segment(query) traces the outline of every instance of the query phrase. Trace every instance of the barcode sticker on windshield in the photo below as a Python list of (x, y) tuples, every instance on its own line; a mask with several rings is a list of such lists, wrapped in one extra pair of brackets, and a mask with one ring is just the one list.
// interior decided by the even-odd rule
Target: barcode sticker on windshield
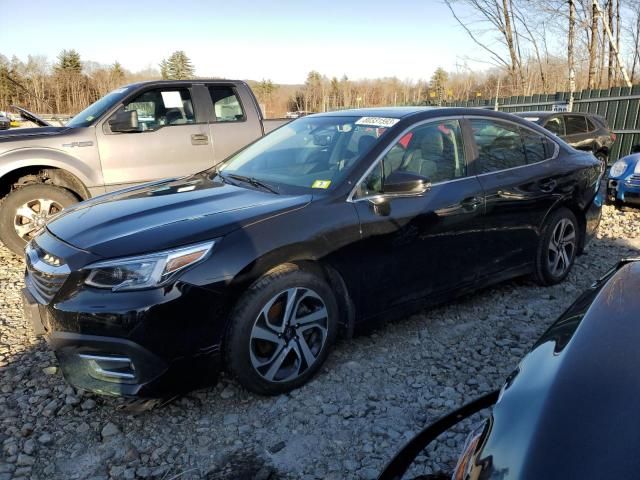
[(362, 117), (354, 123), (357, 125), (362, 125), (380, 127), (391, 127), (398, 123), (399, 119), (395, 118), (381, 117)]

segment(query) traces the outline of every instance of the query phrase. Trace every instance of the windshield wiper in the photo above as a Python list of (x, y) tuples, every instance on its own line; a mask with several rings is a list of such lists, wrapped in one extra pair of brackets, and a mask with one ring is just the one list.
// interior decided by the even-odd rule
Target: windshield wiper
[[(261, 188), (275, 194), (279, 194), (279, 192), (273, 187), (264, 182), (261, 181), (255, 178), (236, 174), (227, 173), (226, 176), (232, 179), (246, 183), (247, 183), (255, 187)], [(218, 172), (217, 174), (223, 178), (225, 177)]]

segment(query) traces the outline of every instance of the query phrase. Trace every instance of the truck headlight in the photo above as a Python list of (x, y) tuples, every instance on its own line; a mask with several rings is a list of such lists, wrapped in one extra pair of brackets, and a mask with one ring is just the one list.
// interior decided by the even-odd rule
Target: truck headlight
[(144, 255), (100, 262), (89, 265), (84, 270), (90, 272), (85, 280), (85, 284), (98, 288), (109, 289), (113, 291), (134, 290), (153, 288), (163, 285), (173, 278), (177, 273), (206, 259), (209, 255), (216, 241), (208, 242), (181, 248)]
[(622, 160), (617, 160), (611, 168), (609, 174), (610, 177), (618, 177), (622, 175), (626, 171), (627, 167), (628, 166), (626, 161)]

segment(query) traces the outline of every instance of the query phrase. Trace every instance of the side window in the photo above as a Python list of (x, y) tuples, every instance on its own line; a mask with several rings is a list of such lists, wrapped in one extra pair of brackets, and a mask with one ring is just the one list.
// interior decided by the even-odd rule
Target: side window
[(548, 120), (544, 126), (548, 130), (558, 136), (565, 136), (565, 128), (564, 121), (562, 117), (555, 117)]
[(415, 173), (429, 179), (433, 184), (466, 176), (466, 165), (460, 123), (456, 120), (449, 120), (421, 125), (408, 132), (393, 145), (374, 169), (363, 181), (359, 186), (357, 192), (358, 197), (373, 195), (384, 192), (384, 179), (388, 177), (395, 171), (403, 171)]
[(587, 124), (587, 130), (590, 132), (596, 130), (596, 127), (592, 121), (592, 120), (587, 117), (585, 117)]
[(470, 122), (472, 130), (478, 149), (478, 159), (480, 166), (480, 173), (488, 173), (515, 167), (522, 166), (527, 164), (527, 157), (524, 149), (519, 127), (508, 123), (487, 119), (472, 119)]
[(529, 164), (543, 161), (553, 156), (555, 149), (555, 145), (548, 138), (533, 131), (521, 127), (521, 132), (523, 145), (527, 163)]
[(208, 88), (213, 103), (216, 122), (233, 122), (244, 121), (245, 119), (244, 113), (239, 99), (235, 91), (232, 87), (222, 86), (212, 86)]
[(175, 125), (194, 123), (195, 119), (191, 96), (189, 90), (185, 88), (178, 89), (156, 89), (146, 91), (124, 105), (124, 111), (137, 111), (139, 126), (140, 131), (155, 130), (162, 126)]
[(566, 135), (578, 134), (585, 133), (587, 130), (586, 117), (579, 115), (567, 115), (566, 118)]

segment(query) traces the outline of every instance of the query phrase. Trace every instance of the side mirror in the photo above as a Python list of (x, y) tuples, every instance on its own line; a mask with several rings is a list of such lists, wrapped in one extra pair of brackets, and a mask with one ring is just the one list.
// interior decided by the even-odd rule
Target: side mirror
[(128, 111), (121, 109), (116, 112), (108, 121), (111, 131), (119, 133), (134, 132), (139, 131), (139, 125), (137, 112), (136, 110)]
[(407, 194), (405, 195), (419, 194), (423, 193), (429, 189), (431, 184), (427, 178), (412, 172), (402, 171), (394, 171), (385, 179), (384, 183), (383, 192), (386, 194)]

